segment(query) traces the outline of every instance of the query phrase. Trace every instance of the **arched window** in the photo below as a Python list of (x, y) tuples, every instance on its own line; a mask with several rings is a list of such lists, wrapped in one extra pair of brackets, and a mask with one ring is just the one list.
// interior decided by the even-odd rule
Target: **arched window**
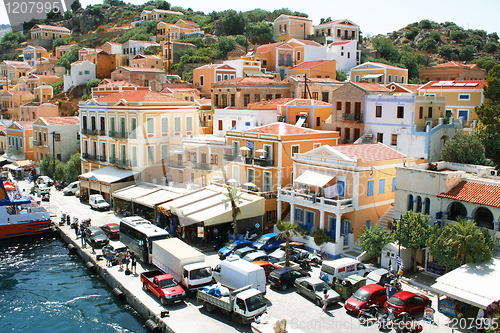
[(494, 228), (493, 215), (489, 209), (485, 207), (478, 207), (475, 211), (473, 215), (475, 222), (478, 227), (482, 227), (493, 230)]
[(467, 217), (467, 210), (465, 206), (462, 203), (458, 202), (454, 202), (449, 206), (448, 215), (448, 219), (451, 220), (458, 220), (456, 219), (460, 217), (464, 218)]
[(414, 202), (413, 201), (413, 195), (409, 194), (407, 200), (407, 211), (413, 211)]
[(424, 214), (426, 215), (430, 215), (430, 200), (429, 198), (425, 198), (424, 203)]
[(416, 201), (416, 211), (417, 213), (421, 213), (422, 211), (422, 200), (421, 196), (417, 196)]

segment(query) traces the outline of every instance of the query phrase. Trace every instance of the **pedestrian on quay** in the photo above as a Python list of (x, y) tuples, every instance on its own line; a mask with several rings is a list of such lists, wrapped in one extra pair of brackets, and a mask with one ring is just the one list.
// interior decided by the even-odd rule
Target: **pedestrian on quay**
[(66, 214), (66, 221), (67, 225), (70, 225), (71, 221), (70, 215), (68, 214)]
[(82, 231), (81, 238), (82, 248), (86, 248), (86, 240), (84, 235)]
[(130, 252), (128, 249), (125, 255), (125, 262), (126, 272), (129, 271), (130, 256)]
[(108, 251), (106, 258), (106, 266), (111, 267), (112, 267), (112, 263), (111, 262), (112, 256), (111, 251)]
[(132, 270), (135, 275), (137, 274), (136, 269), (137, 262), (137, 258), (134, 252), (131, 252), (130, 258), (131, 262)]
[(70, 227), (72, 227), (74, 229), (76, 238), (74, 239), (78, 239), (79, 230), (78, 225), (74, 224)]
[(118, 261), (119, 267), (122, 271), (123, 269), (123, 260), (125, 256), (123, 252), (120, 252), (118, 255), (118, 259), (117, 257)]
[(327, 309), (328, 299), (328, 293), (327, 289), (323, 289), (323, 298), (322, 296), (323, 304), (322, 311), (324, 312), (328, 312), (325, 310)]

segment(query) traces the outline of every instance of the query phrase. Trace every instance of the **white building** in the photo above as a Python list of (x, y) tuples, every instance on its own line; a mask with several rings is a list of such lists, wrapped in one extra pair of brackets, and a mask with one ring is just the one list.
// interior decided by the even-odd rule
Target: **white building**
[(277, 110), (256, 110), (242, 109), (226, 108), (224, 109), (215, 109), (213, 117), (213, 134), (216, 136), (223, 136), (228, 130), (237, 130), (241, 131), (247, 129), (277, 122)]
[(361, 51), (357, 50), (357, 43), (356, 39), (351, 41), (340, 41), (331, 43), (327, 45), (326, 53), (329, 55), (333, 55), (333, 59), (336, 60), (336, 69), (344, 72), (349, 73), (350, 69), (360, 64), (361, 55)]
[(85, 84), (90, 80), (96, 78), (96, 65), (86, 59), (85, 61), (77, 61), (71, 64), (71, 69), (69, 75), (64, 75), (64, 91), (69, 90), (73, 86), (77, 86)]
[(240, 78), (246, 76), (262, 76), (266, 75), (261, 72), (261, 61), (255, 61), (240, 59), (234, 60), (227, 60), (223, 62), (225, 64), (235, 69), (236, 69), (236, 78)]
[(359, 38), (359, 26), (353, 22), (347, 19), (342, 19), (317, 25), (314, 25), (314, 33), (316, 37), (325, 37), (327, 42), (335, 42), (348, 40), (352, 40), (357, 41)]

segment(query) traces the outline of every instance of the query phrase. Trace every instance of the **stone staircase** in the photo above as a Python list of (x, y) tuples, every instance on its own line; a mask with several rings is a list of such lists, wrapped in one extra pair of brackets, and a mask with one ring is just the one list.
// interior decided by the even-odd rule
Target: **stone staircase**
[(389, 222), (394, 220), (394, 204), (391, 204), (391, 205), (381, 218), (380, 218), (378, 222), (379, 226), (383, 229), (388, 229), (390, 224), (391, 223)]

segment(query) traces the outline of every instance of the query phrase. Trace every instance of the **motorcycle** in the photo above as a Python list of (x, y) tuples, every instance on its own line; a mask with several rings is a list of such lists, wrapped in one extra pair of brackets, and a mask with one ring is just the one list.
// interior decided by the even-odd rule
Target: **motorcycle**
[(378, 317), (377, 324), (379, 330), (383, 330), (395, 328), (396, 330), (400, 329), (400, 331), (408, 331), (411, 326), (409, 318), (407, 312), (402, 312), (399, 317), (396, 317), (393, 310), (389, 308), (388, 310), (388, 314), (384, 314)]
[(61, 183), (57, 183), (55, 186), (56, 190), (59, 191), (63, 190), (66, 186), (67, 185), (63, 182), (59, 182)]
[(83, 220), (80, 222), (80, 229), (82, 230), (87, 228), (91, 226), (91, 220), (92, 219), (88, 218)]
[(252, 241), (257, 239), (257, 233), (253, 232), (255, 233), (250, 233), (250, 231), (247, 231), (244, 237), (244, 239)]
[(301, 270), (310, 270), (311, 268), (311, 260), (308, 258), (298, 258), (294, 261), (300, 265)]
[(358, 319), (362, 325), (363, 324), (369, 326), (373, 325), (374, 323), (378, 321), (378, 308), (376, 304), (372, 304), (367, 308), (359, 310)]
[(323, 259), (323, 255), (319, 252), (316, 249), (309, 257), (310, 261), (312, 266), (318, 267), (322, 265)]

